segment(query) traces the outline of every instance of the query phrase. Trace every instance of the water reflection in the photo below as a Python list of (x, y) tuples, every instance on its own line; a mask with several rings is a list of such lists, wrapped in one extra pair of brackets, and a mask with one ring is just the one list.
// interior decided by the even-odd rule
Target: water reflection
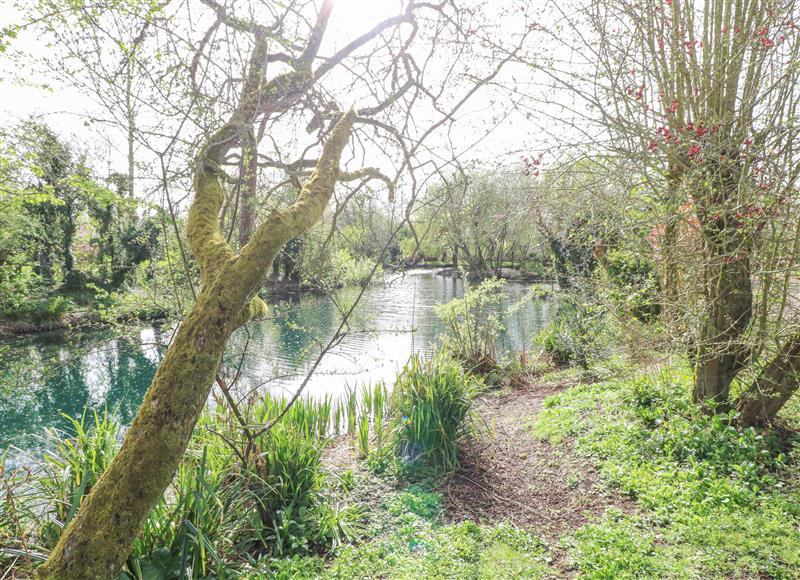
[(0, 369), (3, 373), (0, 385), (0, 448), (12, 444), (23, 449), (37, 449), (41, 444), (41, 437), (47, 427), (64, 428), (69, 424), (65, 416), (79, 417), (86, 405), (97, 408), (107, 404), (115, 409), (121, 421), (128, 423), (135, 414), (164, 350), (154, 346), (160, 332), (156, 329), (150, 329), (155, 340), (144, 342), (138, 337), (116, 337), (106, 332), (83, 333), (66, 337), (55, 335), (24, 339), (24, 344), (3, 353)]
[[(144, 326), (123, 336), (106, 331), (64, 335), (42, 335), (17, 340), (0, 351), (0, 449), (12, 444), (33, 451), (46, 427), (65, 428), (69, 423), (60, 413), (77, 418), (86, 406), (114, 409), (122, 423), (131, 421), (175, 328)], [(443, 328), (433, 312), (433, 306), (463, 295), (463, 282), (458, 279), (440, 276), (428, 271), (414, 271), (368, 288), (349, 322), (347, 334), (322, 361), (305, 390), (309, 396), (340, 393), (344, 386), (381, 380), (391, 382), (413, 352), (431, 354)], [(248, 325), (234, 334), (225, 357), (225, 371), (230, 377), (238, 376), (236, 388), (242, 396), (255, 389), (283, 393), (294, 392), (341, 321), (341, 311), (354, 302), (360, 289), (347, 288), (331, 297), (304, 295), (274, 307), (270, 319)], [(548, 317), (549, 304), (525, 299), (529, 285), (509, 282), (505, 288), (510, 303), (522, 301), (504, 320), (507, 331), (500, 338), (500, 350), (523, 349)]]

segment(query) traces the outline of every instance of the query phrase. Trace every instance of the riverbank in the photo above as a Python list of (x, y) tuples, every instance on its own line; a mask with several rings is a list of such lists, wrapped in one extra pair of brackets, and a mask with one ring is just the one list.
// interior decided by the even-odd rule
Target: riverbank
[[(145, 566), (173, 566), (188, 555), (199, 566), (205, 559), (223, 573), (244, 578), (594, 578), (729, 577), (798, 578), (800, 559), (800, 404), (791, 405), (782, 416), (780, 428), (771, 432), (737, 429), (696, 412), (689, 400), (690, 375), (681, 361), (635, 368), (616, 360), (605, 369), (612, 379), (587, 382), (585, 372), (540, 364), (504, 376), (501, 388), (482, 389), (473, 400), (477, 429), (461, 443), (457, 468), (436, 467), (422, 457), (410, 463), (376, 438), (374, 414), (383, 405), (375, 399), (346, 421), (348, 429), (328, 446), (277, 436), (269, 445), (291, 446), (292, 452), (273, 456), (278, 494), (307, 494), (308, 515), (287, 506), (270, 513), (283, 548), (269, 555), (260, 548), (244, 558), (235, 547), (248, 536), (225, 535), (244, 489), (230, 483), (229, 474), (204, 467), (229, 456), (230, 450), (210, 434), (227, 427), (208, 416), (202, 420), (171, 492), (178, 498), (201, 492), (202, 505), (213, 496), (229, 509), (186, 513), (205, 535), (206, 552), (181, 539), (178, 528), (169, 534), (174, 547), (151, 554), (141, 547), (165, 541), (155, 532), (178, 524), (160, 519), (185, 508), (182, 504), (153, 512), (153, 522), (167, 527), (150, 527), (133, 560)], [(0, 568), (29, 572), (34, 560), (27, 560), (14, 533), (15, 520), (0, 520), (0, 536), (13, 551), (0, 552)], [(305, 424), (325, 407), (301, 407), (286, 426)], [(115, 431), (103, 420), (97, 425), (103, 442)], [(265, 525), (251, 508), (242, 513), (253, 525)], [(29, 554), (39, 554), (36, 536), (27, 535)], [(315, 418), (310, 424), (322, 427), (330, 422)], [(21, 500), (5, 482), (8, 497)], [(285, 488), (285, 477), (299, 478)], [(93, 445), (84, 435), (80, 445)], [(65, 480), (76, 486), (74, 474)]]
[[(332, 559), (311, 559), (314, 576), (332, 578), (369, 577), (573, 578), (723, 577), (800, 578), (800, 404), (793, 405), (783, 416), (779, 441), (752, 430), (740, 432), (689, 411), (687, 374), (680, 363), (645, 369), (623, 368), (620, 379), (588, 384), (572, 369), (531, 376), (526, 384), (482, 395), (476, 407), (487, 427), (480, 439), (464, 449), (462, 466), (451, 474), (418, 480), (376, 478), (353, 457), (343, 463), (340, 449), (333, 470), (352, 469), (369, 489), (380, 489), (364, 498), (377, 521), (395, 520), (369, 539), (346, 549)], [(297, 567), (289, 577), (308, 577)], [(683, 446), (681, 454), (668, 450), (677, 443)]]
[(165, 320), (169, 317), (169, 313), (164, 309), (156, 308), (147, 308), (134, 312), (128, 312), (109, 317), (107, 312), (102, 313), (91, 310), (77, 310), (65, 312), (52, 319), (34, 320), (0, 320), (0, 340), (10, 340), (17, 336), (68, 330), (82, 330), (99, 329), (122, 323), (152, 323)]
[[(503, 267), (496, 270), (491, 270), (479, 278), (495, 278), (510, 281), (526, 283), (549, 284), (554, 285), (556, 282), (540, 275), (513, 268)], [(449, 277), (462, 277), (462, 272), (456, 267), (451, 266), (438, 270), (436, 274)]]

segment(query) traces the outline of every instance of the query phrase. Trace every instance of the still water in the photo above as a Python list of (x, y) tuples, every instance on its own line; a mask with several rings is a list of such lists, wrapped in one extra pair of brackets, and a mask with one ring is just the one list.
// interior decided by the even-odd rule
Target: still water
[[(67, 428), (66, 416), (79, 417), (85, 407), (102, 409), (107, 406), (125, 424), (133, 418), (175, 327), (146, 325), (124, 332), (100, 331), (64, 334), (43, 334), (19, 339), (0, 346), (0, 451), (14, 445), (12, 456), (39, 448), (45, 428)], [(417, 270), (390, 276), (366, 290), (349, 321), (346, 335), (322, 360), (304, 391), (308, 396), (338, 395), (346, 387), (383, 380), (390, 384), (412, 353), (431, 354), (443, 328), (432, 307), (463, 295), (463, 281), (427, 270)], [(242, 398), (252, 391), (291, 394), (300, 384), (341, 321), (341, 309), (349, 308), (360, 289), (350, 288), (338, 292), (334, 298), (306, 294), (274, 306), (270, 319), (250, 324), (233, 335), (225, 360), (225, 373), (231, 381), (236, 376), (235, 390)], [(532, 336), (548, 319), (550, 304), (529, 299), (529, 284), (510, 282), (505, 287), (509, 305), (517, 305), (505, 315), (505, 328), (498, 346), (501, 353), (529, 348)]]

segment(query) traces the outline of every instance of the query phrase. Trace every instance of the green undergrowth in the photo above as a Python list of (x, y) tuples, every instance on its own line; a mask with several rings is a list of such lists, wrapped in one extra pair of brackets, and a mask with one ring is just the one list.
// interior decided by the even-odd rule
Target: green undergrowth
[[(286, 410), (287, 400), (268, 397), (249, 401), (234, 414), (219, 405), (204, 411), (172, 483), (147, 518), (120, 577), (135, 580), (238, 577), (248, 573), (282, 577), (317, 577), (323, 564), (334, 562), (331, 577), (359, 576), (357, 569), (389, 552), (387, 574), (396, 577), (471, 575), (475, 578), (490, 559), (505, 559), (522, 574), (539, 561), (519, 552), (529, 539), (508, 529), (445, 525), (440, 522), (441, 498), (418, 487), (396, 492), (396, 476), (417, 480), (441, 478), (458, 467), (459, 454), (477, 434), (472, 402), (482, 383), (454, 362), (439, 356), (430, 361), (412, 360), (399, 376), (391, 398), (384, 384), (349, 391), (343, 399), (299, 400)], [(117, 452), (123, 429), (112, 413), (85, 413), (68, 432), (47, 432), (43, 459), (31, 468), (0, 475), (0, 489), (7, 498), (0, 502), (0, 577), (7, 572), (29, 575), (56, 545), (62, 533)], [(327, 448), (335, 443), (351, 445), (369, 478), (328, 468), (323, 460)], [(376, 481), (393, 482), (375, 493)]]
[(469, 521), (456, 524), (445, 523), (442, 517), (441, 495), (431, 490), (432, 484), (411, 484), (395, 487), (386, 479), (367, 473), (356, 475), (350, 499), (363, 507), (369, 525), (361, 542), (344, 546), (330, 560), (314, 557), (274, 560), (254, 570), (247, 578), (326, 578), (330, 579), (379, 578), (413, 579), (422, 578), (538, 578), (551, 577), (549, 550), (539, 539), (507, 523), (490, 526), (478, 525)]
[(574, 566), (583, 575), (596, 578), (649, 577), (707, 578), (712, 577), (743, 577), (800, 578), (800, 492), (797, 487), (800, 452), (796, 437), (769, 433), (753, 429), (737, 430), (726, 416), (711, 417), (698, 414), (689, 401), (691, 375), (685, 368), (672, 366), (650, 376), (578, 386), (548, 398), (532, 429), (536, 435), (558, 445), (568, 438), (575, 438), (577, 452), (595, 458), (607, 481), (636, 500), (640, 509), (633, 516), (610, 511), (601, 522), (584, 526), (564, 541)]

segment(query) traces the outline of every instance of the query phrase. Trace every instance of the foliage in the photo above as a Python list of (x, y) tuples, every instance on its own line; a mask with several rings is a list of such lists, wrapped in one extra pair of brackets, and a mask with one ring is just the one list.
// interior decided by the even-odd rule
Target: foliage
[(107, 181), (94, 176), (88, 165), (87, 156), (42, 123), (30, 121), (15, 127), (7, 140), (0, 140), (0, 176), (7, 186), (0, 190), (0, 206), (2, 210), (0, 242), (0, 318), (38, 322), (56, 319), (66, 311), (76, 307), (67, 300), (88, 301), (90, 286), (116, 292), (131, 278), (137, 266), (153, 257), (158, 231), (154, 222), (147, 216), (140, 217), (143, 204), (126, 196), (124, 184), (115, 173)]
[(659, 292), (658, 281), (654, 265), (652, 261), (640, 255), (618, 249), (613, 249), (606, 254), (604, 264), (604, 271), (610, 286), (609, 293), (611, 301), (618, 310), (643, 322), (652, 322), (657, 318), (660, 312), (660, 306), (658, 300)]
[(559, 293), (557, 309), (554, 318), (537, 336), (537, 341), (556, 364), (563, 365), (570, 364), (585, 369), (604, 355), (604, 335), (608, 329), (608, 322), (605, 308), (600, 304), (589, 299), (577, 291)]
[(377, 249), (374, 253), (361, 253), (350, 244), (351, 240), (341, 233), (333, 235), (332, 239), (323, 237), (325, 234), (324, 227), (319, 226), (305, 235), (305, 241), (296, 252), (288, 275), (289, 279), (294, 275), (304, 286), (329, 291), (343, 286), (362, 285), (368, 282), (373, 270), (377, 266), (376, 275), (382, 274), (382, 266), (377, 265)]
[[(344, 247), (334, 253), (331, 260), (331, 266), (332, 274), (339, 284), (344, 286), (351, 285), (361, 285), (367, 282), (376, 264), (374, 259), (364, 257), (356, 258)], [(379, 266), (375, 273), (381, 274), (382, 270)]]
[(454, 299), (447, 303), (436, 305), (435, 310), (437, 317), (445, 324), (445, 332), (441, 335), (442, 349), (464, 364), (469, 371), (488, 372), (497, 366), (497, 356), (496, 345), (498, 336), (504, 329), (502, 321), (503, 309), (506, 305), (503, 290), (506, 281), (495, 279), (485, 280), (475, 287), (467, 287), (463, 298)]
[(52, 430), (46, 436), (53, 445), (53, 450), (44, 456), (43, 472), (37, 481), (42, 497), (46, 498), (50, 519), (46, 520), (40, 531), (42, 544), (50, 549), (55, 544), (64, 526), (72, 519), (84, 497), (90, 492), (92, 487), (116, 454), (119, 431), (119, 426), (105, 410), (101, 415), (95, 411), (91, 420), (86, 411), (79, 420), (69, 417), (74, 434), (66, 435)]
[[(281, 421), (261, 435), (256, 442), (256, 458), (249, 464), (247, 478), (251, 480), (249, 491), (255, 503), (260, 520), (253, 524), (261, 528), (256, 534), (262, 544), (276, 556), (304, 553), (308, 550), (308, 541), (315, 525), (313, 509), (321, 500), (323, 477), (321, 469), (321, 460), (330, 424), (330, 407), (299, 400), (290, 410), (285, 421)], [(258, 404), (253, 413), (257, 424), (268, 424), (285, 408), (285, 401), (267, 398)]]
[(220, 443), (200, 437), (193, 445), (179, 469), (171, 488), (148, 516), (141, 535), (136, 540), (127, 564), (128, 571), (133, 578), (167, 578), (206, 577), (213, 572), (221, 578), (232, 566), (223, 560), (223, 554), (230, 550), (232, 533), (230, 519), (225, 515), (237, 513), (246, 508), (238, 494), (227, 485), (229, 477), (229, 456)]
[(454, 470), (459, 464), (460, 443), (467, 440), (474, 435), (476, 428), (476, 418), (473, 413), (473, 399), (478, 391), (478, 383), (457, 364), (441, 357), (425, 362), (413, 357), (398, 377), (391, 395), (391, 407), (395, 433), (395, 444), (400, 455), (412, 460), (418, 457), (424, 458), (430, 465), (447, 470)]
[(790, 578), (800, 563), (800, 527), (800, 495), (788, 484), (798, 467), (788, 462), (784, 442), (751, 428), (736, 430), (725, 416), (710, 417), (700, 414), (686, 397), (692, 374), (684, 367), (669, 367), (656, 374), (629, 380), (579, 386), (548, 398), (535, 426), (535, 433), (555, 443), (569, 436), (577, 437), (578, 451), (596, 458), (608, 480), (637, 499), (657, 537), (641, 530), (641, 522), (634, 518), (612, 519), (598, 527), (585, 528), (576, 534), (573, 556), (581, 570), (614, 570), (621, 575), (657, 575), (664, 569), (677, 576), (756, 575)]
[[(226, 416), (211, 410), (202, 417), (172, 484), (149, 515), (124, 569), (131, 578), (222, 577), (243, 565), (246, 553), (273, 558), (336, 550), (360, 537), (364, 527), (362, 508), (345, 499), (336, 482), (328, 484), (320, 459), (329, 439), (334, 435), (332, 424), (333, 406), (328, 402), (298, 401), (277, 424), (257, 437), (255, 454), (243, 465), (227, 444), (238, 435)], [(0, 512), (0, 538), (8, 534), (16, 543), (10, 552), (0, 552), (0, 561), (17, 556), (24, 547), (39, 559), (55, 545), (63, 528), (117, 452), (121, 428), (108, 412), (73, 419), (71, 433), (49, 433), (44, 465), (27, 475), (26, 494), (19, 493), (23, 471), (2, 482), (15, 488)], [(277, 417), (287, 402), (268, 398), (256, 403), (249, 411), (261, 425)]]
[(663, 550), (657, 547), (653, 536), (642, 523), (633, 518), (627, 518), (617, 511), (608, 513), (601, 524), (588, 524), (577, 530), (572, 539), (567, 542), (570, 554), (580, 572), (587, 577), (608, 579), (625, 578), (653, 578), (669, 576), (674, 570), (669, 567), (670, 561), (664, 558)]

